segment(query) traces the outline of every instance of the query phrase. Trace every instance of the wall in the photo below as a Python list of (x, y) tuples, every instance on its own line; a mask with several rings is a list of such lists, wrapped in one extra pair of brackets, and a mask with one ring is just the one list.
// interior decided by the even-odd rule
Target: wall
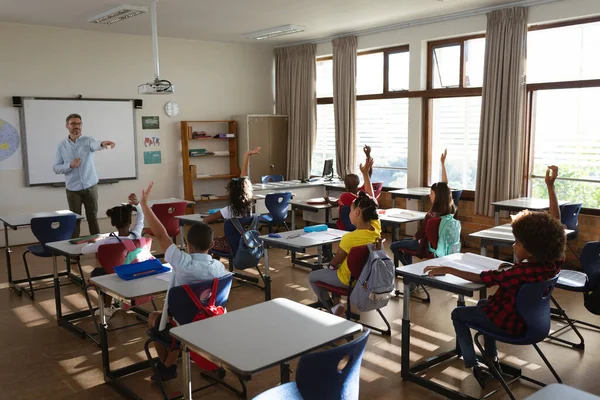
[[(485, 14), (471, 17), (457, 19), (377, 33), (358, 37), (358, 49), (363, 50), (388, 47), (408, 44), (410, 49), (410, 90), (421, 90), (426, 88), (426, 62), (427, 42), (440, 39), (485, 32), (487, 20)], [(558, 2), (529, 7), (529, 24), (537, 24), (596, 15), (600, 15), (600, 0), (564, 0)], [(422, 149), (422, 99), (413, 97), (409, 101), (408, 142), (408, 187), (421, 186), (423, 154)], [(331, 42), (317, 44), (317, 56), (332, 55)]]
[[(271, 47), (160, 38), (159, 47), (161, 77), (172, 81), (176, 89), (175, 94), (167, 96), (137, 95), (137, 85), (153, 80), (154, 72), (150, 36), (126, 35), (4, 23), (0, 23), (0, 110), (10, 111), (12, 104), (11, 96), (36, 96), (69, 97), (81, 94), (85, 97), (108, 98), (143, 98), (143, 109), (137, 112), (139, 180), (100, 186), (99, 215), (132, 192), (138, 192), (151, 180), (155, 181), (153, 198), (182, 197), (183, 193), (179, 120), (228, 119), (237, 114), (273, 112), (273, 55)], [(68, 208), (63, 188), (37, 187), (25, 187), (23, 170), (0, 171), (0, 216)], [(146, 132), (161, 137), (162, 165), (143, 165), (143, 136)], [(160, 131), (141, 130), (141, 116), (160, 115)], [(27, 228), (11, 234), (11, 244), (34, 241)], [(170, 118), (162, 111), (167, 100), (178, 102), (181, 110), (177, 117)], [(109, 230), (109, 224), (103, 219), (100, 229)], [(48, 143), (48, 151), (55, 151), (56, 143)], [(0, 235), (0, 246), (4, 245), (4, 235)]]

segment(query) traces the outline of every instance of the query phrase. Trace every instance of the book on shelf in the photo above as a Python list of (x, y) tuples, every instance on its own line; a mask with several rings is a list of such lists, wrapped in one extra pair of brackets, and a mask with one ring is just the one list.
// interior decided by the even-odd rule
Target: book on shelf
[(207, 199), (210, 200), (218, 199), (220, 197), (214, 194), (200, 194), (200, 199), (207, 200)]
[(212, 137), (215, 138), (223, 139), (230, 138), (234, 138), (235, 136), (235, 134), (231, 133), (219, 133)]

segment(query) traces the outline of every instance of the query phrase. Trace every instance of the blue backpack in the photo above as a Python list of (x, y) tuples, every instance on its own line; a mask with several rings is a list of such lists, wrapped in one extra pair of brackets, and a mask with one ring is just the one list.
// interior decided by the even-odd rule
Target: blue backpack
[(254, 216), (248, 230), (246, 231), (238, 218), (231, 218), (230, 221), (241, 236), (239, 240), (239, 244), (237, 250), (234, 255), (233, 264), (236, 269), (244, 269), (257, 267), (263, 254), (263, 243), (259, 238), (260, 234), (258, 230), (259, 216)]
[(461, 232), (461, 222), (455, 219), (450, 213), (448, 215), (442, 216), (438, 232), (439, 233), (437, 249), (433, 249), (430, 245), (429, 250), (433, 253), (436, 258), (441, 257), (460, 252), (461, 248), (460, 234)]

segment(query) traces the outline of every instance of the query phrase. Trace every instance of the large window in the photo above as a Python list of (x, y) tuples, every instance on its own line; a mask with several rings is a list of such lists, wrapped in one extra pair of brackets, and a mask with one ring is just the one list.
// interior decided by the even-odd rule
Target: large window
[(474, 190), (476, 181), (481, 105), (481, 89), (483, 82), (485, 38), (480, 35), (433, 42), (429, 43), (428, 49), (429, 55), (428, 80), (427, 84), (428, 90), (424, 103), (424, 114), (428, 117), (425, 141), (428, 156), (425, 165), (425, 184), (440, 181), (441, 174), (439, 157), (445, 148), (449, 150), (446, 164), (450, 187), (466, 190)]
[[(406, 187), (408, 142), (408, 99), (407, 95), (409, 79), (409, 55), (407, 46), (398, 47), (359, 53), (357, 57), (357, 76), (356, 80), (357, 98), (356, 119), (357, 127), (356, 172), (358, 172), (358, 164), (364, 161), (363, 144), (371, 145), (375, 165), (372, 178), (373, 182), (383, 182), (385, 186)], [(324, 160), (330, 158), (335, 159), (335, 127), (333, 105), (333, 65), (331, 57), (317, 59), (317, 133), (311, 163), (311, 175), (322, 175)]]

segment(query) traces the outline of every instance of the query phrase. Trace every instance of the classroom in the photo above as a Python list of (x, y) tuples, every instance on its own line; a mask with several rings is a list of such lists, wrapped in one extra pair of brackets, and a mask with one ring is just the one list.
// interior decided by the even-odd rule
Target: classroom
[(596, 378), (600, 339), (600, 123), (596, 103), (600, 88), (600, 0), (226, 0), (95, 0), (7, 0), (0, 8), (0, 252), (0, 314), (3, 318), (0, 382), (1, 399), (446, 399), (600, 399), (600, 383)]

